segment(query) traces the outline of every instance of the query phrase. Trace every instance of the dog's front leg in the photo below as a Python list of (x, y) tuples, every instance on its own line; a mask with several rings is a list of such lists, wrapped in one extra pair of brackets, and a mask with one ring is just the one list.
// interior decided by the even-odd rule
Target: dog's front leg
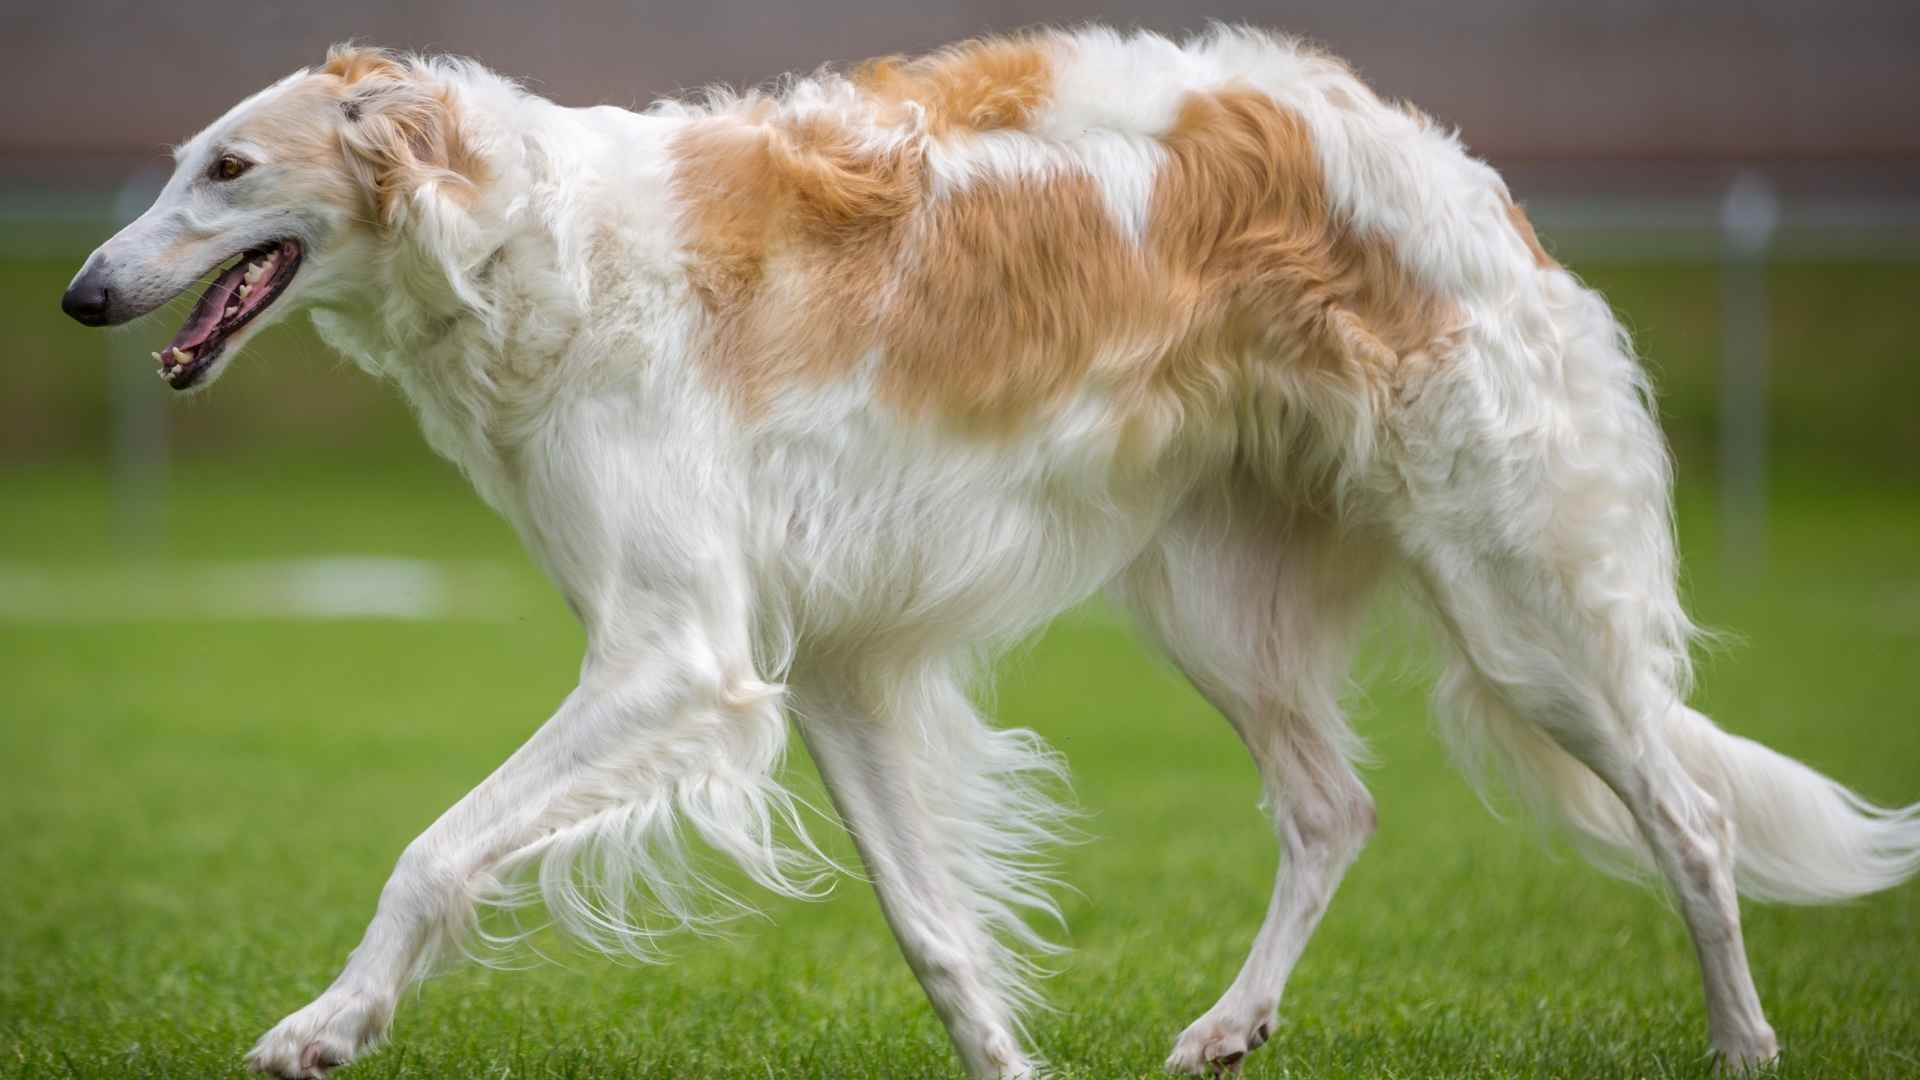
[[(748, 833), (766, 818), (728, 812), (755, 800), (780, 800), (770, 776), (784, 736), (777, 691), (752, 680), (743, 656), (730, 663), (699, 634), (680, 627), (679, 647), (643, 663), (618, 665), (590, 658), (584, 680), (546, 724), (502, 766), (408, 846), (382, 891), (373, 920), (336, 980), (317, 1000), (289, 1016), (262, 1037), (246, 1059), (251, 1068), (282, 1077), (318, 1077), (383, 1039), (400, 993), (472, 925), (476, 902), (494, 898), (499, 877), (541, 860), (561, 858), (602, 845), (646, 845), (632, 822), (691, 820), (718, 846), (774, 851), (770, 837), (717, 835), (732, 827)], [(564, 899), (548, 898), (557, 922), (569, 923)], [(625, 895), (629, 880), (598, 884)]]
[(282, 1077), (315, 1077), (347, 1062), (385, 1037), (398, 995), (424, 969), (436, 948), (452, 942), (468, 916), (468, 883), (497, 859), (532, 840), (548, 805), (566, 800), (577, 779), (570, 774), (569, 763), (600, 759), (617, 739), (624, 722), (617, 694), (581, 686), (569, 696), (553, 717), (512, 757), (405, 849), (380, 895), (375, 916), (338, 977), (319, 998), (289, 1016), (262, 1037), (246, 1058), (250, 1068)]

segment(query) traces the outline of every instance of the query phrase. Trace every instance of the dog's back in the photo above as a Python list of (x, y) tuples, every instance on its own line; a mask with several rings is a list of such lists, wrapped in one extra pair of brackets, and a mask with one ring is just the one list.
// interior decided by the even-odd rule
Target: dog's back
[[(776, 96), (722, 97), (674, 138), (675, 182), (698, 289), (712, 316), (704, 362), (750, 412), (773, 412), (808, 388), (851, 377), (870, 378), (877, 400), (929, 425), (1015, 433), (1056, 421), (1095, 425), (1115, 453), (1134, 462), (1154, 460), (1184, 433), (1220, 431), (1253, 401), (1269, 408), (1252, 442), (1272, 441), (1274, 424), (1312, 423), (1341, 432), (1464, 324), (1463, 296), (1500, 289), (1540, 259), (1497, 177), (1416, 112), (1382, 103), (1338, 61), (1272, 35), (1227, 30), (1180, 47), (1159, 38), (1090, 31), (974, 43), (913, 61), (885, 60), (792, 83)], [(1309, 400), (1323, 415), (1279, 416)]]

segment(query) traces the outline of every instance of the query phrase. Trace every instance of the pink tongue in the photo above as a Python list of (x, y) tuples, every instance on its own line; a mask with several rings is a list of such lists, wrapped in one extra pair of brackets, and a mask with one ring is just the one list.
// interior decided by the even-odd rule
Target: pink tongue
[(218, 277), (191, 313), (187, 322), (176, 335), (168, 348), (194, 349), (205, 341), (219, 323), (249, 264), (249, 260), (243, 258), (235, 267)]

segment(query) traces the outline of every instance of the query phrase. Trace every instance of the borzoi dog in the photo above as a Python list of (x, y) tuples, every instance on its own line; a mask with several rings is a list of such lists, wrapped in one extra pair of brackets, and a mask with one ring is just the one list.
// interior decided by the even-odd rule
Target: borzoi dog
[(851, 832), (901, 948), (971, 1074), (1013, 1077), (1037, 1068), (1021, 1030), (1043, 941), (1024, 916), (1055, 911), (1034, 856), (1061, 832), (1057, 760), (1033, 732), (989, 727), (967, 694), (981, 659), (1104, 588), (1234, 726), (1257, 763), (1284, 855), (1267, 914), (1238, 978), (1173, 1044), (1174, 1072), (1230, 1069), (1267, 1038), (1290, 971), (1375, 819), (1339, 700), (1354, 628), (1382, 576), (1404, 571), (1452, 644), (1439, 695), (1462, 758), (1495, 761), (1514, 788), (1611, 858), (1663, 875), (1698, 948), (1713, 1046), (1730, 1067), (1758, 1066), (1777, 1054), (1746, 961), (1735, 897), (1827, 901), (1890, 887), (1920, 868), (1920, 809), (1880, 810), (1797, 762), (1721, 730), (1687, 705), (1693, 627), (1676, 594), (1670, 465), (1642, 371), (1609, 307), (1545, 252), (1499, 177), (1421, 112), (1379, 99), (1341, 62), (1278, 36), (1225, 28), (1187, 42), (1093, 30), (991, 40), (647, 110), (561, 108), (470, 62), (345, 47), (244, 101), (186, 144), (154, 206), (90, 256), (63, 302), (83, 323), (121, 323), (218, 273), (157, 363), (172, 390), (205, 388), (261, 328), (304, 307), (328, 343), (408, 396), (434, 449), (458, 463), (560, 587), (589, 636), (579, 684), (527, 744), (402, 853), (364, 937), (329, 990), (261, 1037), (248, 1062), (279, 1077), (318, 1077), (382, 1040), (405, 986), (473, 942), (487, 906), (539, 900), (559, 926), (604, 949), (650, 956), (660, 930), (712, 916), (688, 843), (718, 851), (775, 894), (813, 896), (828, 872), (777, 772), (792, 717)]

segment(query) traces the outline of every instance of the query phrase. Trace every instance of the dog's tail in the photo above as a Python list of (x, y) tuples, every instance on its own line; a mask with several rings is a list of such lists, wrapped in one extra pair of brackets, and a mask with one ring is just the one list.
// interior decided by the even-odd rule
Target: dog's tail
[[(1664, 741), (1692, 779), (1718, 803), (1731, 823), (1736, 884), (1742, 894), (1758, 900), (1805, 904), (1839, 901), (1891, 888), (1920, 872), (1920, 803), (1900, 810), (1880, 807), (1804, 764), (1752, 740), (1726, 732), (1692, 708), (1676, 707), (1667, 714)], [(1598, 776), (1548, 740), (1526, 740), (1508, 747), (1508, 762), (1535, 793), (1544, 796), (1589, 846), (1589, 852), (1604, 868), (1643, 873), (1649, 866), (1642, 840), (1629, 813)]]
[(1681, 708), (1670, 713), (1669, 742), (1691, 775), (1728, 808), (1735, 828), (1736, 880), (1743, 892), (1757, 899), (1796, 903), (1818, 903), (1845, 899), (1889, 888), (1920, 872), (1920, 804), (1897, 810), (1881, 808), (1802, 763), (1751, 740), (1724, 731), (1693, 709)]
[[(1624, 331), (1603, 300), (1566, 273), (1548, 267), (1521, 290), (1525, 324), (1552, 328), (1500, 337), (1492, 324), (1470, 340), (1495, 378), (1533, 377), (1532, 396), (1555, 404), (1556, 412), (1528, 417), (1544, 446), (1525, 471), (1512, 465), (1518, 421), (1504, 412), (1488, 443), (1507, 456), (1476, 464), (1471, 443), (1441, 468), (1432, 511), (1406, 528), (1425, 584), (1459, 652), (1440, 685), (1445, 734), (1474, 780), (1498, 772), (1530, 807), (1567, 823), (1602, 867), (1631, 872), (1651, 867), (1641, 826), (1715, 829), (1714, 848), (1731, 852), (1736, 888), (1754, 899), (1799, 903), (1833, 902), (1889, 888), (1920, 872), (1920, 806), (1881, 808), (1789, 756), (1725, 731), (1684, 703), (1691, 684), (1690, 645), (1700, 634), (1680, 603), (1671, 508), (1671, 461), (1655, 423), (1650, 390)], [(1432, 526), (1471, 495), (1499, 510), (1485, 538), (1463, 551), (1445, 528)], [(1462, 410), (1443, 397), (1439, 411), (1417, 417), (1431, 431), (1460, 426)], [(1472, 385), (1475, 369), (1465, 364), (1460, 379), (1489, 401), (1501, 391)], [(1485, 475), (1505, 484), (1487, 492), (1464, 487)], [(1658, 790), (1616, 792), (1611, 784), (1651, 785)], [(1632, 797), (1644, 821), (1637, 821), (1620, 796)], [(1693, 784), (1673, 784), (1675, 767)], [(1703, 793), (1715, 806), (1689, 805)]]

